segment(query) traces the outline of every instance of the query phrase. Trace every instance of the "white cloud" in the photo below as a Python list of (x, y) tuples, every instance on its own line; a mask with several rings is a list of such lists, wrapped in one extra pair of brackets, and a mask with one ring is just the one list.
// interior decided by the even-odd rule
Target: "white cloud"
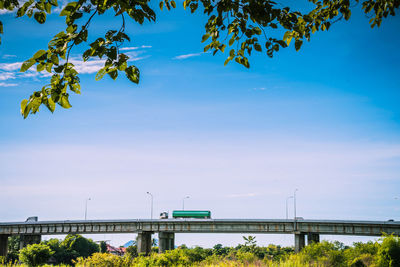
[(186, 54), (177, 56), (172, 59), (176, 59), (179, 60), (186, 59), (192, 57), (200, 56), (200, 55), (204, 53), (192, 53), (190, 54)]
[(0, 63), (0, 70), (11, 71), (19, 70), (23, 62), (15, 62), (11, 63)]
[[(4, 81), (12, 79), (27, 78), (36, 80), (39, 78), (50, 77), (52, 74), (45, 71), (40, 72), (36, 72), (35, 68), (34, 66), (26, 72), (20, 73), (19, 71), (23, 62), (10, 62), (8, 63), (0, 63), (0, 81)], [(89, 74), (96, 73), (104, 66), (105, 60), (103, 59), (95, 59), (84, 62), (83, 60), (76, 56), (75, 56), (70, 59), (70, 63), (74, 64), (76, 70), (81, 74)], [(146, 51), (143, 49), (151, 48), (151, 46), (142, 45), (137, 47), (128, 47), (120, 50), (127, 50), (126, 55), (130, 56), (129, 62), (141, 60), (149, 57), (151, 55), (143, 55)], [(3, 55), (3, 57), (10, 57), (8, 58), (15, 57), (12, 55)], [(7, 86), (16, 86), (11, 84), (7, 84)]]
[(18, 86), (18, 84), (14, 83), (8, 83), (0, 82), (0, 87), (11, 87)]
[(144, 45), (136, 47), (125, 47), (118, 49), (121, 51), (136, 50), (141, 49), (152, 48), (152, 46)]
[(79, 73), (84, 74), (88, 74), (95, 73), (104, 66), (104, 64), (105, 60), (90, 60), (85, 62), (76, 58), (73, 58), (73, 59), (69, 61), (73, 64), (74, 64), (75, 68)]
[(8, 80), (11, 79), (15, 79), (16, 77), (15, 78), (15, 73), (11, 72), (0, 72), (0, 81)]
[(260, 88), (255, 88), (252, 90), (257, 91), (263, 91), (267, 89), (268, 88), (262, 87), (258, 87)]
[(15, 55), (6, 54), (1, 57), (5, 59), (8, 58), (14, 58), (18, 56)]
[(2, 9), (1, 11), (0, 9), (0, 15), (1, 15), (14, 12), (13, 10), (9, 11), (11, 10), (6, 10)]

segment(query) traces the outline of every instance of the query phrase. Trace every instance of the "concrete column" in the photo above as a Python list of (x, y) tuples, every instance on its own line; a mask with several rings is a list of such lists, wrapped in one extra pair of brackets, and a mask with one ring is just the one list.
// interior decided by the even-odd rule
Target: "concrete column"
[(29, 245), (33, 244), (37, 244), (41, 242), (41, 235), (21, 235), (20, 244), (20, 249), (21, 249)]
[(159, 241), (159, 253), (162, 253), (166, 251), (167, 250), (172, 250), (175, 248), (174, 243), (174, 233), (172, 232), (160, 232), (158, 233)]
[(138, 253), (145, 253), (146, 255), (150, 254), (151, 250), (152, 240), (151, 241), (152, 232), (139, 232), (137, 238), (137, 249)]
[(318, 243), (320, 242), (320, 238), (319, 234), (313, 233), (308, 233), (307, 236), (307, 244), (310, 245), (312, 243)]
[(300, 251), (303, 247), (304, 249), (305, 243), (305, 234), (301, 233), (296, 233), (295, 236), (295, 251), (296, 253)]
[(2, 256), (6, 257), (7, 255), (8, 243), (8, 239), (9, 235), (2, 234), (1, 236), (0, 234), (0, 256)]

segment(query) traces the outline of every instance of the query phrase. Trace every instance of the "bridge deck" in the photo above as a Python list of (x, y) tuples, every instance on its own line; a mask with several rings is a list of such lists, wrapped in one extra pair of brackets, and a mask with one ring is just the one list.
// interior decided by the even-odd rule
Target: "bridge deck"
[(53, 221), (23, 222), (8, 222), (0, 223), (0, 234), (14, 235), (23, 234), (51, 235), (77, 233), (83, 234), (108, 233), (134, 233), (147, 231), (152, 232), (196, 233), (249, 233), (260, 234), (275, 233), (279, 234), (308, 233), (314, 233), (326, 235), (347, 235), (370, 236), (379, 236), (384, 233), (400, 235), (400, 222), (384, 221), (355, 221), (333, 220), (290, 220), (266, 219), (157, 219), (153, 220), (139, 219), (133, 219), (129, 220), (75, 220)]

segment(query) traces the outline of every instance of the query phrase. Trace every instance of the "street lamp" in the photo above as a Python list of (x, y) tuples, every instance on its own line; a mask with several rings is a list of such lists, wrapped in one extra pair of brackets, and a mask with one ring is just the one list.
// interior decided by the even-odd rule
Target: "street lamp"
[(296, 232), (297, 228), (296, 219), (297, 218), (296, 211), (296, 193), (298, 190), (299, 189), (295, 189), (293, 197), (294, 199), (294, 229)]
[(85, 201), (85, 221), (87, 218), (87, 205), (89, 200), (91, 200), (91, 198), (86, 198)]
[(183, 198), (182, 201), (182, 210), (184, 210), (184, 203), (185, 199), (188, 199), (190, 197), (188, 196), (187, 196)]
[(151, 219), (153, 219), (153, 195), (149, 192), (146, 193), (151, 196)]
[(290, 196), (286, 198), (286, 219), (288, 219), (288, 200), (294, 198), (293, 196)]

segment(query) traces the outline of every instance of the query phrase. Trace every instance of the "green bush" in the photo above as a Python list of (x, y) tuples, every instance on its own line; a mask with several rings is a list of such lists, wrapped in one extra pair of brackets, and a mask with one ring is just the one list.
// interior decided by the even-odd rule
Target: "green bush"
[(85, 258), (92, 255), (94, 253), (99, 252), (99, 245), (94, 242), (90, 239), (85, 238), (80, 235), (67, 235), (63, 241), (55, 238), (42, 242), (43, 243), (49, 246), (54, 253), (52, 257), (55, 263), (59, 264), (61, 263), (70, 264), (74, 261), (79, 257), (83, 257)]
[(253, 263), (258, 260), (258, 258), (254, 253), (248, 252), (238, 251), (236, 254), (237, 260), (244, 264), (249, 264)]
[(387, 235), (382, 238), (382, 242), (378, 250), (377, 257), (377, 265), (380, 267), (396, 267), (400, 266), (400, 240), (398, 236), (388, 235)]
[(49, 260), (51, 256), (54, 252), (51, 250), (49, 246), (42, 244), (32, 244), (20, 250), (19, 258), (21, 262), (22, 262), (30, 266), (37, 266), (45, 264)]
[(138, 256), (137, 247), (136, 245), (130, 245), (132, 246), (128, 246), (126, 249), (126, 253), (130, 258), (134, 258)]
[(374, 261), (374, 256), (370, 254), (363, 254), (353, 259), (349, 266), (354, 267), (365, 267), (372, 266), (372, 265)]
[(128, 266), (130, 265), (125, 265), (124, 258), (119, 256), (108, 253), (95, 253), (90, 256), (90, 257), (86, 258), (80, 257), (77, 259), (75, 267), (76, 266), (82, 266), (89, 267), (93, 266), (100, 267), (121, 267)]
[(13, 235), (9, 237), (8, 238), (8, 252), (6, 258), (6, 262), (10, 263), (17, 262), (19, 257), (20, 243), (20, 236), (18, 235)]
[[(371, 266), (374, 261), (374, 257), (377, 253), (380, 245), (378, 242), (374, 242), (370, 241), (366, 243), (363, 243), (359, 242), (353, 243), (353, 247), (351, 247), (345, 250), (344, 253), (346, 260), (347, 265), (350, 266)], [(359, 261), (358, 265), (354, 265), (358, 261)], [(360, 265), (360, 264), (364, 264), (365, 265)]]

